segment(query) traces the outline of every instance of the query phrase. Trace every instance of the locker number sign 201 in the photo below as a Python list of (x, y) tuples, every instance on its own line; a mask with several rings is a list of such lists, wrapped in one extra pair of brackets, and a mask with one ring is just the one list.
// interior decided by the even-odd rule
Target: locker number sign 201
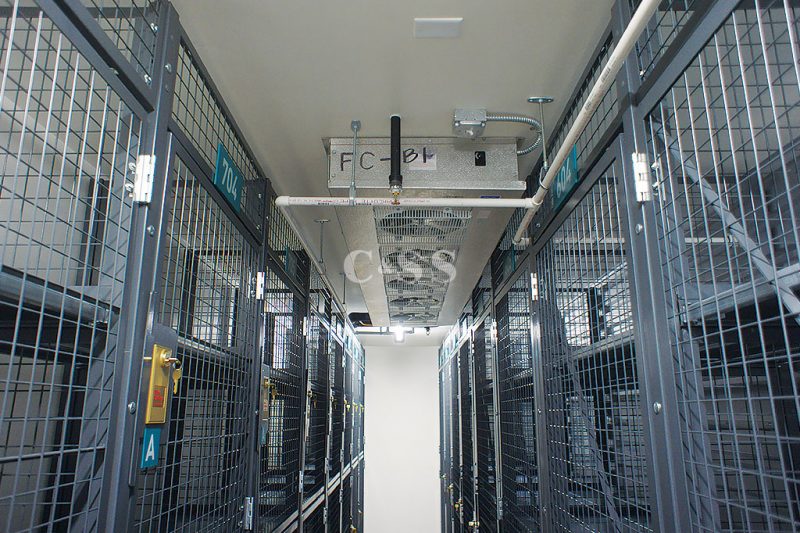
[(236, 165), (222, 143), (218, 143), (218, 148), (215, 171), (213, 181), (216, 188), (224, 195), (226, 199), (233, 207), (238, 212), (240, 208), (244, 177), (241, 171)]

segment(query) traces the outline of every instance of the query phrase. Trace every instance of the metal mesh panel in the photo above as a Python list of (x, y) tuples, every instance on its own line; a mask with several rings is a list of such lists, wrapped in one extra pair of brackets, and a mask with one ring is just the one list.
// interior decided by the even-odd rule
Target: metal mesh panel
[(364, 412), (364, 397), (363, 393), (364, 373), (364, 368), (360, 363), (356, 362), (355, 369), (354, 404), (353, 454), (354, 460), (363, 450), (363, 434)]
[(478, 282), (472, 292), (472, 312), (474, 317), (478, 317), (489, 308), (491, 307), (492, 297), (492, 288), (491, 265), (489, 262), (485, 267)]
[(303, 491), (306, 499), (310, 498), (324, 485), (325, 475), (326, 441), (329, 403), (328, 380), (329, 373), (328, 350), (328, 329), (322, 325), (320, 320), (314, 313), (310, 313), (308, 320), (308, 331), (306, 349), (306, 362), (308, 379), (307, 390), (306, 452), (304, 466)]
[[(576, 142), (577, 160), (579, 171), (588, 171), (587, 166), (592, 162), (587, 160), (608, 132), (620, 110), (618, 99), (618, 89), (615, 81), (609, 88), (585, 129)], [(584, 105), (590, 91), (605, 66), (614, 46), (613, 38), (610, 34), (592, 64), (587, 75), (581, 84), (574, 98), (571, 102), (565, 117), (557, 127), (548, 143), (549, 151), (552, 155), (559, 148), (578, 114)], [(537, 228), (544, 228), (557, 209), (552, 199), (545, 201), (533, 220), (532, 227)], [(538, 178), (541, 171), (541, 165), (533, 172), (531, 185), (538, 189)], [(518, 224), (510, 230), (509, 241)]]
[(647, 118), (648, 141), (659, 170), (656, 209), (670, 335), (682, 425), (683, 458), (687, 476), (694, 531), (796, 531), (800, 518), (800, 398), (797, 375), (800, 340), (798, 285), (800, 192), (797, 170), (800, 91), (796, 56), (798, 9), (788, 2), (761, 1), (740, 4)]
[(461, 483), (462, 479), (461, 472), (461, 445), (462, 447), (460, 424), (461, 424), (459, 400), (458, 359), (455, 355), (449, 359), (448, 364), (449, 368), (448, 372), (451, 383), (449, 403), (450, 403), (450, 425), (449, 432), (451, 436), (451, 458), (450, 473), (449, 477), (451, 481), (450, 487), (451, 501), (454, 507), (453, 515), (457, 523), (460, 521), (461, 513), (455, 508), (455, 504), (461, 501)]
[(353, 364), (352, 353), (348, 346), (345, 351), (344, 386), (344, 398), (345, 402), (344, 423), (343, 452), (343, 467), (347, 466), (350, 462), (352, 458), (353, 419), (353, 406), (354, 402), (353, 397)]
[(461, 517), (463, 526), (474, 519), (475, 481), (476, 472), (474, 466), (473, 423), (472, 417), (473, 409), (473, 400), (471, 343), (468, 338), (462, 345), (457, 355), (458, 361), (460, 386), (459, 387), (460, 421), (462, 449)]
[(447, 531), (447, 527), (449, 523), (449, 511), (450, 507), (449, 494), (451, 456), (450, 445), (451, 438), (450, 429), (449, 389), (450, 385), (448, 370), (450, 366), (444, 364), (445, 357), (444, 350), (444, 345), (440, 350), (439, 387), (440, 421), (440, 482), (441, 493), (440, 497), (441, 505), (441, 516), (443, 531)]
[[(594, 85), (606, 64), (614, 46), (613, 38), (610, 34), (594, 59), (588, 73), (582, 82), (563, 119), (554, 130), (548, 141), (549, 152), (554, 153), (561, 145), (569, 130), (583, 107), (591, 89)], [(577, 149), (578, 167), (582, 168), (587, 162), (585, 159), (596, 146), (601, 137), (605, 133), (610, 121), (615, 117), (619, 109), (617, 98), (617, 91), (616, 82), (613, 82), (606, 93), (583, 132), (576, 143)]]
[(269, 206), (270, 211), (269, 222), (269, 238), (268, 247), (278, 258), (287, 274), (300, 285), (304, 285), (304, 281), (310, 274), (310, 262), (299, 238), (293, 230), (285, 216), (271, 198)]
[(481, 531), (497, 531), (497, 495), (496, 488), (497, 478), (495, 460), (495, 421), (493, 357), (491, 325), (491, 317), (476, 326), (474, 334), (474, 370), (476, 405), (476, 422), (475, 435), (477, 447), (478, 485), (478, 516)]
[(523, 269), (522, 273), (509, 290), (496, 304), (497, 330), (498, 387), (500, 407), (503, 513), (503, 530), (517, 532), (538, 531), (540, 526), (538, 467), (536, 453), (535, 413), (531, 351), (530, 322), (530, 281), (527, 269)]
[(337, 486), (328, 497), (327, 503), (328, 509), (328, 531), (335, 532), (345, 531), (340, 524), (341, 517), (340, 500), (340, 487)]
[(268, 429), (261, 443), (259, 487), (259, 512), (260, 522), (268, 532), (285, 520), (296, 510), (298, 505), (301, 431), (301, 397), (303, 393), (303, 379), (301, 375), (303, 351), (302, 325), (304, 314), (302, 302), (280, 279), (274, 271), (268, 269), (265, 293), (265, 324), (266, 336), (264, 357), (269, 369), (271, 390), (270, 395)]
[(303, 531), (311, 533), (326, 533), (326, 528), (324, 520), (325, 507), (324, 503), (318, 506), (311, 514), (309, 517), (304, 519), (303, 524)]
[[(696, 0), (663, 0), (636, 43), (636, 51), (640, 78), (645, 79), (651, 71), (655, 64), (664, 54), (693, 14)], [(631, 11), (633, 13), (642, 0), (629, 0)]]
[[(511, 216), (501, 237), (493, 253), (490, 261), (491, 267), (491, 276), (493, 287), (498, 288), (513, 275), (520, 263), (520, 256), (524, 251), (521, 247), (513, 245), (513, 237), (524, 216), (524, 209), (517, 209)], [(535, 193), (529, 184), (527, 195), (529, 198)]]
[(141, 75), (146, 75), (145, 79), (149, 85), (154, 62), (158, 18), (161, 2), (150, 0), (81, 0), (102, 29), (111, 40), (114, 45)]
[(352, 521), (356, 531), (363, 531), (364, 523), (364, 489), (365, 485), (364, 470), (364, 462), (360, 461), (355, 469), (354, 478), (354, 486), (353, 493), (354, 505), (353, 507), (354, 511)]
[(606, 171), (538, 254), (537, 265), (542, 274), (538, 307), (541, 324), (544, 375), (552, 507), (551, 520), (556, 531), (650, 531), (647, 462), (641, 415), (640, 393), (633, 333), (630, 295), (623, 235), (621, 231), (617, 194), (617, 174), (613, 165)]
[(196, 531), (213, 531), (235, 525), (240, 515), (238, 509), (246, 495), (247, 455), (251, 403), (255, 400), (248, 385), (254, 364), (251, 346), (255, 335), (255, 305), (253, 294), (258, 255), (179, 158), (174, 157), (171, 174), (170, 210), (165, 219), (167, 231), (163, 260), (161, 297), (157, 309), (157, 321), (177, 331), (179, 339), (175, 355), (182, 363), (183, 377), (172, 397), (162, 460), (159, 465), (142, 473), (137, 480), (136, 527), (139, 531), (189, 529)]
[(185, 44), (181, 44), (176, 70), (175, 97), (173, 101), (172, 116), (186, 135), (195, 145), (200, 154), (211, 168), (215, 167), (219, 143), (223, 145), (245, 178), (241, 202), (241, 211), (259, 230), (264, 216), (266, 201), (262, 191), (255, 187), (248, 186), (248, 182), (256, 182), (262, 178), (253, 158), (236, 132), (232, 120), (224, 110), (220, 97), (209, 84), (201, 66), (194, 60), (189, 49)]
[(344, 350), (340, 340), (334, 337), (330, 341), (331, 352), (330, 356), (331, 406), (332, 413), (329, 458), (330, 456), (330, 477), (336, 476), (341, 470), (342, 466), (341, 458), (343, 442), (344, 422), (344, 370), (343, 366)]
[(309, 287), (309, 309), (319, 315), (323, 321), (329, 324), (331, 319), (332, 307), (332, 298), (319, 272), (315, 268), (311, 270), (311, 275)]
[(108, 429), (131, 208), (131, 202), (124, 189), (127, 166), (137, 157), (141, 122), (45, 15), (34, 8), (16, 8), (3, 0), (0, 21), (2, 82), (0, 91), (0, 337), (0, 531), (17, 532), (50, 527), (66, 530), (91, 530), (96, 527)]
[(342, 526), (341, 531), (352, 531), (351, 527), (352, 525), (352, 509), (351, 504), (352, 490), (350, 477), (349, 477), (342, 481), (341, 490), (341, 520)]

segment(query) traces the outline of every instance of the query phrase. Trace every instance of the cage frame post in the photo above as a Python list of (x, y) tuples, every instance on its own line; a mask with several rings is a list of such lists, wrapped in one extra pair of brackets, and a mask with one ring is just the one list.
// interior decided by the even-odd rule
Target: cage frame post
[[(151, 328), (150, 318), (154, 304), (154, 293), (161, 247), (167, 230), (162, 221), (168, 203), (169, 180), (165, 178), (154, 182), (152, 200), (149, 205), (137, 205), (134, 210), (128, 257), (132, 259), (127, 266), (123, 315), (120, 347), (124, 356), (114, 383), (115, 396), (112, 402), (112, 415), (115, 427), (109, 436), (109, 450), (104, 468), (107, 476), (106, 491), (101, 499), (102, 514), (99, 529), (110, 533), (129, 530), (133, 528), (132, 511), (135, 505), (135, 460), (137, 419), (141, 416), (136, 406), (140, 406), (141, 360), (139, 356), (143, 353), (145, 332)], [(178, 14), (169, 2), (165, 2), (158, 17), (161, 30), (158, 34), (154, 64), (153, 86), (157, 88), (153, 94), (153, 111), (148, 115), (143, 143), (145, 149), (156, 156), (155, 176), (168, 176), (171, 157), (171, 142), (167, 124), (172, 111), (172, 102), (174, 95), (175, 75), (164, 67), (169, 64), (174, 65), (178, 48)], [(68, 3), (74, 7), (79, 3), (73, 0)], [(156, 228), (153, 233), (148, 228)]]

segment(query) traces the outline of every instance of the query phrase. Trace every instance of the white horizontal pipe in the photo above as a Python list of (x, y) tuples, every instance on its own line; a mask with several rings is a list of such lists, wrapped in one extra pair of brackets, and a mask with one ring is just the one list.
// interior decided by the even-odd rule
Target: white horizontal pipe
[(492, 198), (407, 198), (401, 197), (396, 200), (391, 198), (371, 197), (355, 198), (352, 202), (349, 198), (329, 197), (304, 197), (278, 196), (275, 202), (277, 207), (306, 206), (347, 207), (360, 206), (440, 207), (496, 208), (525, 208), (530, 209), (533, 205), (531, 198), (514, 199)]
[(660, 4), (660, 0), (643, 0), (633, 16), (629, 24), (617, 42), (606, 64), (588, 95), (582, 108), (564, 139), (537, 191), (531, 199), (533, 204), (525, 214), (513, 238), (514, 245), (526, 242), (523, 238), (525, 232), (534, 216), (542, 204), (549, 188), (579, 137), (585, 129), (595, 111), (613, 82), (622, 65), (651, 18)]

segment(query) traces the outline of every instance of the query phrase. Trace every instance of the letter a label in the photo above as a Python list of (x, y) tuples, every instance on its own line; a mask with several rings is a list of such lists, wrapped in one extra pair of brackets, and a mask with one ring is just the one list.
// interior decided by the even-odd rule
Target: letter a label
[(157, 467), (160, 441), (161, 428), (157, 428), (145, 427), (143, 439), (142, 452), (140, 467), (142, 469)]

